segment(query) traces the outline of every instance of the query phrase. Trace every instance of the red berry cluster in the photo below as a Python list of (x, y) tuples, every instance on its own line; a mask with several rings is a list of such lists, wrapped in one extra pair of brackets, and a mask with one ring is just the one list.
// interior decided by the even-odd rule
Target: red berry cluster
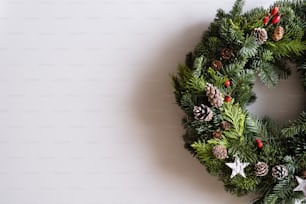
[[(231, 81), (228, 79), (227, 79), (224, 84), (224, 85), (227, 89), (231, 84)], [(226, 102), (230, 102), (231, 101), (231, 97), (227, 95), (226, 97), (225, 95), (224, 101)]]
[(258, 149), (262, 149), (263, 148), (263, 144), (262, 140), (261, 140), (257, 138), (255, 141), (256, 145)]
[(274, 25), (278, 23), (279, 23), (279, 22), (281, 18), (281, 16), (279, 12), (279, 8), (280, 7), (276, 6), (271, 10), (271, 12), (266, 15), (263, 20), (264, 25), (267, 25), (270, 21), (271, 19), (271, 23)]

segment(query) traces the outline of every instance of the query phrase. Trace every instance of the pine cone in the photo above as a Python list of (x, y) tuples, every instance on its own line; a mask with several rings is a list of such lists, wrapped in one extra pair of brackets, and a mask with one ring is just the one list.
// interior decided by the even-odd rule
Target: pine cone
[(288, 177), (288, 170), (286, 166), (284, 165), (276, 165), (278, 166), (274, 166), (272, 169), (272, 176), (277, 179), (280, 180), (286, 177), (287, 175)]
[(225, 159), (227, 156), (227, 151), (226, 147), (225, 147), (221, 145), (216, 145), (218, 146), (213, 147), (212, 152), (214, 156), (218, 159)]
[(208, 121), (212, 120), (213, 116), (213, 112), (212, 111), (209, 107), (204, 105), (204, 104), (199, 105), (201, 106), (194, 106), (193, 113), (194, 111), (194, 117), (195, 119), (203, 122), (204, 121)]
[(224, 99), (221, 93), (218, 88), (209, 83), (208, 82), (205, 88), (207, 97), (208, 97), (208, 99), (212, 106), (216, 107), (218, 108), (222, 106), (223, 104)]
[(256, 176), (266, 176), (268, 173), (269, 169), (268, 165), (264, 162), (258, 162), (255, 166), (255, 172)]
[(228, 48), (223, 48), (220, 53), (222, 58), (225, 59), (230, 59), (232, 56), (232, 51)]
[(227, 122), (228, 121), (224, 121), (220, 123), (222, 124), (220, 125), (223, 130), (229, 130), (231, 127), (231, 123)]
[(306, 169), (302, 171), (301, 176), (302, 178), (306, 179)]
[(222, 132), (220, 131), (214, 131), (212, 134), (215, 139), (221, 139), (222, 135)]
[(277, 26), (274, 31), (273, 36), (272, 34), (272, 38), (274, 41), (278, 41), (282, 39), (284, 34), (284, 28), (281, 26)]
[(259, 44), (263, 44), (268, 38), (268, 35), (265, 29), (263, 28), (255, 28), (252, 33), (252, 34), (256, 39), (256, 40)]
[(219, 60), (214, 60), (213, 62), (212, 60), (211, 67), (216, 71), (220, 71), (222, 67), (222, 62)]

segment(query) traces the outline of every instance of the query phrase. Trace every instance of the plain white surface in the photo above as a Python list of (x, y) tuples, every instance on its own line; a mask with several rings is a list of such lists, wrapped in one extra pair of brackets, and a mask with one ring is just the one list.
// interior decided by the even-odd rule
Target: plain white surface
[[(199, 40), (202, 32), (213, 18), (217, 9), (221, 7), (226, 10), (230, 9), (234, 0), (215, 1), (211, 0), (188, 1), (178, 0), (157, 0), (153, 1), (137, 0), (116, 1), (104, 0), (1, 0), (0, 6), (0, 204), (7, 204), (145, 204), (230, 203), (248, 203), (249, 197), (239, 199), (224, 192), (222, 184), (215, 178), (208, 175), (205, 170), (183, 147), (182, 135), (183, 131), (180, 125), (182, 113), (175, 104), (169, 75), (175, 71), (177, 64), (184, 61), (185, 54), (193, 48)], [(265, 102), (260, 100), (250, 108), (260, 114), (275, 113), (275, 117), (286, 115), (289, 104), (296, 115), (305, 101), (301, 101), (301, 89), (289, 88), (286, 93), (273, 96), (268, 96), (276, 91), (268, 92), (260, 86), (255, 89), (265, 98)], [(267, 6), (273, 1), (260, 0), (247, 2), (246, 9), (260, 5)]]

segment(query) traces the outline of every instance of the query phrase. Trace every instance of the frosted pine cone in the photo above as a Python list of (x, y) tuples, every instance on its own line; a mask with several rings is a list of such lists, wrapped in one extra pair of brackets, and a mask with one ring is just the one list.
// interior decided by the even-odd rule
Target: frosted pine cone
[(205, 88), (206, 94), (210, 103), (211, 103), (211, 105), (217, 108), (221, 107), (223, 104), (224, 98), (218, 88), (209, 83), (208, 82)]
[(218, 159), (225, 159), (227, 156), (227, 151), (226, 147), (225, 147), (221, 145), (216, 145), (218, 146), (213, 147), (212, 152), (214, 156)]
[(268, 173), (269, 169), (268, 165), (264, 162), (258, 162), (255, 166), (255, 172), (256, 176), (266, 176)]
[(253, 35), (256, 39), (256, 40), (259, 44), (263, 44), (268, 38), (268, 36), (267, 31), (263, 28), (255, 28), (252, 33)]
[(272, 169), (272, 176), (277, 179), (280, 180), (286, 177), (287, 175), (288, 177), (288, 170), (286, 166), (284, 165), (276, 165), (278, 166), (274, 166)]
[(281, 26), (277, 26), (274, 31), (272, 38), (274, 41), (278, 41), (282, 39), (284, 34), (284, 28)]
[(212, 120), (213, 116), (213, 112), (212, 111), (209, 107), (204, 105), (204, 104), (199, 105), (201, 106), (194, 106), (193, 113), (194, 111), (194, 117), (195, 119), (203, 122), (204, 121), (208, 121)]

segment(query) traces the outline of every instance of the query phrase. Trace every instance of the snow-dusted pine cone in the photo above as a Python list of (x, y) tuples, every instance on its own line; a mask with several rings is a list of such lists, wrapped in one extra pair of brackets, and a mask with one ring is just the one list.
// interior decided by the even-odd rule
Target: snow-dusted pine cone
[(204, 121), (208, 121), (212, 120), (213, 116), (213, 112), (212, 111), (209, 107), (204, 105), (204, 104), (199, 105), (201, 106), (194, 106), (193, 111), (194, 113), (194, 117), (195, 119), (203, 122)]
[(272, 176), (275, 178), (280, 180), (286, 177), (287, 175), (288, 177), (288, 170), (286, 166), (284, 165), (276, 165), (278, 166), (274, 166), (272, 169)]
[(268, 173), (269, 169), (268, 165), (264, 162), (258, 162), (255, 166), (255, 172), (256, 176), (266, 176)]
[(205, 88), (206, 94), (210, 103), (211, 103), (211, 105), (217, 108), (221, 107), (223, 104), (224, 98), (218, 88), (209, 83), (208, 82)]
[(259, 44), (263, 44), (268, 38), (268, 36), (267, 31), (263, 28), (255, 28), (252, 33), (253, 35), (256, 39), (256, 40)]
[(278, 41), (282, 39), (285, 31), (284, 32), (284, 28), (281, 26), (277, 26), (274, 31), (273, 36), (272, 34), (272, 38), (274, 41)]
[(212, 150), (213, 155), (218, 159), (225, 159), (227, 156), (227, 151), (226, 147), (225, 147), (221, 145), (216, 145), (218, 146), (214, 146)]

